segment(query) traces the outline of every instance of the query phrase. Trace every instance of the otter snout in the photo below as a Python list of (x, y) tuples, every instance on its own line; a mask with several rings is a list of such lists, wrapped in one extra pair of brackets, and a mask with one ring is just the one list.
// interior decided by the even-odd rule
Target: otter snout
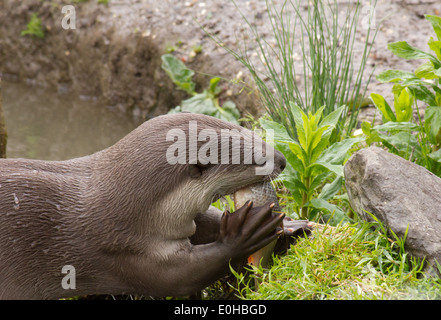
[(276, 150), (267, 144), (265, 146), (266, 150), (262, 156), (257, 158), (258, 159), (257, 163), (262, 163), (260, 167), (256, 168), (256, 175), (264, 175), (269, 176), (273, 178), (277, 177), (286, 167), (286, 160), (284, 156), (280, 151)]

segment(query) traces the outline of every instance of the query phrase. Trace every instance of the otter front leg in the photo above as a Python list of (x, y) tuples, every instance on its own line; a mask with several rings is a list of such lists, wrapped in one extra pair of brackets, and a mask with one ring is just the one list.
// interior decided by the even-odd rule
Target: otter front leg
[(277, 230), (285, 214), (272, 216), (272, 206), (268, 205), (252, 209), (252, 203), (248, 202), (234, 213), (225, 212), (221, 218), (218, 239), (208, 244), (190, 245), (185, 250), (182, 248), (171, 255), (169, 264), (161, 266), (161, 269), (156, 269), (162, 273), (156, 276), (156, 280), (161, 280), (156, 285), (159, 295), (183, 296), (192, 294), (208, 286), (228, 272), (230, 262), (235, 262), (243, 259), (252, 253), (268, 244), (281, 234), (281, 230)]

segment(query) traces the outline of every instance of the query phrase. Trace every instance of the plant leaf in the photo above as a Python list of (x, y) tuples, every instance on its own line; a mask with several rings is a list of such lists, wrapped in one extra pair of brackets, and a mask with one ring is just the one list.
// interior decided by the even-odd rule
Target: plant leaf
[[(330, 134), (329, 132), (331, 131), (326, 130), (325, 132), (321, 134), (321, 138), (317, 145), (316, 146), (313, 151), (310, 159), (310, 163), (312, 163), (316, 161), (327, 147), (328, 147), (329, 143)], [(322, 128), (320, 129), (324, 129), (326, 128)]]
[(317, 209), (324, 210), (331, 213), (323, 217), (329, 219), (327, 222), (333, 224), (331, 225), (335, 225), (343, 221), (349, 221), (348, 217), (345, 214), (339, 207), (326, 201), (326, 200), (316, 198), (309, 201), (308, 205)]
[(372, 126), (371, 123), (367, 122), (368, 121), (363, 121), (361, 125), (362, 132), (366, 135), (370, 135), (372, 130)]
[(289, 149), (293, 152), (296, 157), (300, 159), (304, 167), (307, 165), (306, 159), (307, 161), (305, 152), (298, 143), (294, 142), (290, 142), (292, 143), (289, 143)]
[[(365, 121), (361, 124), (362, 131), (366, 136), (366, 144), (369, 145), (370, 145), (375, 142), (380, 142), (381, 140), (379, 136), (378, 137), (378, 132), (374, 130), (373, 129), (371, 124)], [(392, 122), (387, 122), (390, 123), (394, 123)]]
[(343, 178), (342, 176), (337, 176), (332, 183), (329, 183), (324, 186), (320, 194), (319, 194), (318, 198), (325, 200), (329, 200), (330, 199), (339, 192), (342, 186)]
[(428, 153), (428, 157), (432, 159), (437, 162), (441, 163), (441, 149), (438, 150), (429, 154)]
[(341, 165), (337, 165), (331, 164), (327, 162), (320, 161), (316, 161), (316, 162), (310, 165), (307, 169), (312, 168), (310, 169), (317, 167), (322, 167), (328, 170), (333, 172), (339, 176), (343, 176), (344, 175), (343, 166)]
[(187, 112), (197, 113), (209, 115), (213, 115), (218, 111), (213, 101), (205, 90), (203, 93), (197, 94), (190, 98), (182, 101), (181, 106), (182, 111)]
[(441, 107), (435, 106), (431, 106), (433, 107), (428, 107), (425, 112), (425, 121), (424, 126), (426, 133), (429, 137), (430, 142), (434, 145), (439, 146), (441, 142)]
[(383, 72), (382, 72), (376, 76), (377, 80), (383, 83), (392, 82), (396, 82), (402, 80), (412, 79), (415, 78), (415, 74), (414, 74), (410, 72), (399, 70), (387, 70)]
[(321, 127), (323, 128), (318, 128), (314, 133), (313, 131), (312, 136), (309, 142), (308, 149), (308, 153), (310, 154), (311, 158), (317, 158), (320, 153), (322, 152), (321, 148), (316, 148), (322, 140), (323, 138), (323, 132), (328, 128), (326, 127)]
[(394, 105), (396, 113), (396, 120), (399, 122), (407, 122), (411, 120), (413, 115), (413, 111), (412, 106), (413, 102), (413, 98), (412, 93), (411, 95), (405, 87), (400, 93), (395, 95), (395, 101)]
[(181, 89), (192, 95), (194, 95), (195, 84), (192, 79), (194, 72), (186, 67), (184, 63), (174, 56), (170, 54), (165, 54), (161, 56), (162, 62), (162, 68), (168, 75), (173, 82)]
[(344, 105), (338, 108), (334, 111), (327, 115), (320, 123), (320, 127), (327, 126), (334, 128), (336, 127), (339, 120), (346, 106)]
[(391, 131), (389, 132), (398, 131), (421, 131), (421, 127), (418, 125), (414, 123), (410, 122), (387, 122), (387, 123), (380, 125), (378, 125), (371, 129), (377, 131), (377, 132), (382, 131)]
[(393, 53), (399, 57), (406, 59), (428, 59), (433, 62), (435, 68), (441, 67), (441, 62), (434, 56), (408, 44), (406, 41), (400, 41), (388, 44), (388, 49)]
[(259, 122), (260, 126), (265, 130), (273, 130), (274, 134), (274, 140), (277, 141), (289, 143), (294, 142), (294, 141), (290, 136), (283, 125), (274, 121), (261, 118), (260, 117)]
[(281, 174), (279, 180), (281, 180), (289, 190), (291, 192), (296, 190), (305, 192), (307, 191), (306, 188), (299, 178), (295, 175), (285, 174)]
[(332, 134), (337, 125), (338, 122), (343, 112), (347, 107), (348, 106), (344, 105), (335, 110), (329, 114), (320, 122), (319, 126), (322, 127), (326, 127), (326, 130), (322, 133), (322, 138), (319, 144), (318, 144), (316, 152), (321, 154), (322, 150), (326, 148), (328, 145)]
[(323, 182), (331, 176), (333, 175), (333, 173), (327, 170), (323, 171), (325, 172), (315, 175), (313, 178), (309, 188), (310, 190), (314, 190), (320, 186), (321, 186)]
[(441, 88), (435, 88), (433, 89), (437, 92), (435, 94), (436, 106), (440, 106), (441, 108)]
[(228, 100), (227, 101), (226, 100), (222, 106), (222, 110), (223, 109), (228, 112), (232, 115), (233, 115), (237, 123), (237, 119), (241, 118), (240, 117), (240, 113), (236, 106), (237, 105), (233, 102)]
[(290, 102), (290, 109), (294, 119), (294, 121), (296, 125), (297, 137), (299, 141), (303, 148), (306, 148), (306, 134), (304, 130), (304, 128), (303, 117), (304, 113), (297, 104)]
[(428, 88), (422, 85), (409, 85), (408, 87), (411, 91), (415, 98), (426, 103), (430, 106), (436, 106), (437, 104), (435, 96)]
[[(431, 36), (428, 43), (429, 48), (433, 51), (434, 51), (438, 59), (441, 59), (441, 41), (432, 40), (434, 39)], [(441, 62), (440, 63), (441, 65)]]
[(266, 131), (271, 130), (273, 131), (274, 139), (273, 141), (274, 143), (273, 147), (282, 152), (285, 157), (287, 161), (287, 166), (284, 172), (286, 172), (291, 167), (296, 167), (298, 170), (297, 166), (303, 166), (302, 162), (293, 154), (289, 147), (289, 143), (294, 141), (288, 135), (284, 126), (271, 120), (264, 119), (263, 117), (258, 120), (261, 127)]
[(287, 166), (283, 172), (284, 173), (294, 172), (292, 173), (296, 175), (298, 171), (300, 175), (304, 173), (304, 166), (302, 160), (297, 157), (297, 155), (292, 152), (288, 143), (283, 143), (285, 142), (280, 143), (276, 142), (276, 149), (283, 153), (287, 161)]
[(45, 37), (45, 33), (42, 25), (41, 18), (39, 18), (37, 13), (35, 11), (31, 16), (30, 20), (27, 25), (27, 29), (21, 31), (20, 35), (22, 36), (29, 35), (37, 37), (42, 39)]
[(219, 77), (215, 77), (211, 79), (210, 78), (210, 83), (208, 91), (213, 95), (213, 97), (217, 96), (221, 91), (221, 88), (218, 87), (218, 83), (219, 83), (220, 79)]
[(314, 123), (313, 125), (314, 120), (312, 115), (310, 113), (309, 117), (304, 113), (302, 113), (303, 129), (304, 133), (304, 141), (299, 138), (299, 141), (302, 147), (307, 154), (309, 154), (310, 150), (309, 149), (309, 145), (313, 137), (312, 138), (312, 133), (314, 129)]
[(413, 152), (416, 155), (415, 158), (421, 158), (421, 148), (416, 137), (410, 132), (406, 131), (402, 131), (392, 135), (386, 135), (379, 133), (379, 135), (384, 145), (386, 145), (389, 149), (393, 149), (397, 150), (400, 154), (400, 156), (405, 157), (409, 155)]
[(217, 109), (216, 113), (213, 116), (218, 118), (224, 120), (228, 121), (232, 123), (239, 124), (238, 120), (240, 116), (240, 114), (235, 104), (231, 101), (226, 101), (221, 107), (217, 105), (217, 101), (218, 100), (214, 101), (215, 106)]
[(391, 121), (397, 121), (395, 115), (389, 105), (384, 98), (380, 95), (375, 93), (371, 93), (371, 98), (376, 107), (379, 109), (382, 114), (384, 122)]
[(319, 163), (328, 163), (334, 165), (341, 165), (346, 159), (348, 155), (349, 150), (351, 149), (354, 144), (364, 141), (364, 137), (359, 137), (349, 138), (339, 142), (333, 144), (323, 152), (320, 156), (317, 161)]
[(427, 61), (418, 67), (415, 71), (415, 75), (419, 78), (422, 79), (420, 78), (428, 79), (428, 80), (436, 78), (436, 76), (434, 73), (435, 69), (431, 61)]
[(425, 16), (426, 20), (427, 20), (431, 23), (436, 35), (439, 41), (440, 40), (441, 42), (441, 18), (437, 16), (433, 15), (430, 15), (426, 14)]

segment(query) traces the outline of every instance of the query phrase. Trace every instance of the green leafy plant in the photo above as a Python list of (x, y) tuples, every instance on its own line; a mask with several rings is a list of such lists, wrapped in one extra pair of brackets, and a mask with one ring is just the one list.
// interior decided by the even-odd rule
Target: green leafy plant
[[(441, 74), (441, 17), (426, 15), (426, 19), (431, 23), (438, 40), (434, 40), (431, 36), (428, 42), (429, 48), (433, 51), (434, 55), (409, 45), (405, 40), (388, 44), (388, 48), (397, 56), (407, 59), (420, 59), (429, 60), (422, 64), (413, 72), (398, 70), (388, 70), (379, 74), (377, 78), (381, 83), (390, 82), (394, 83), (392, 90), (394, 97), (394, 111), (383, 97), (375, 93), (371, 93), (371, 98), (375, 105), (381, 113), (384, 124), (374, 127), (368, 123), (362, 123), (362, 131), (368, 137), (367, 141), (369, 144), (379, 142), (386, 146), (390, 151), (425, 167), (441, 177), (441, 88), (440, 84)], [(426, 104), (425, 118), (423, 123), (419, 113), (418, 101)], [(413, 108), (414, 104), (418, 115), (418, 120), (413, 120)]]
[[(278, 6), (269, 1), (265, 1), (275, 44), (270, 43), (260, 34), (255, 25), (242, 15), (249, 28), (252, 40), (264, 71), (259, 70), (245, 48), (244, 52), (237, 52), (223, 45), (223, 40), (208, 33), (210, 37), (231, 54), (248, 69), (257, 87), (264, 107), (271, 119), (261, 119), (261, 125), (266, 129), (273, 129), (280, 134), (276, 147), (283, 152), (290, 163), (282, 175), (282, 179), (291, 196), (289, 204), (295, 203), (294, 208), (301, 218), (318, 218), (320, 212), (329, 212), (324, 218), (332, 217), (339, 220), (344, 217), (343, 210), (331, 202), (343, 188), (343, 169), (342, 165), (349, 150), (360, 138), (350, 139), (341, 141), (343, 137), (349, 136), (357, 121), (359, 106), (365, 102), (364, 96), (369, 81), (363, 83), (365, 66), (375, 35), (371, 28), (371, 14), (366, 25), (366, 38), (362, 52), (362, 58), (359, 65), (354, 66), (353, 55), (355, 36), (359, 23), (361, 5), (357, 2), (354, 7), (348, 6), (346, 11), (339, 8), (337, 1), (328, 1), (314, 0), (307, 6), (307, 15), (302, 14), (302, 1), (288, 0)], [(296, 47), (300, 49), (300, 62), (295, 61)], [(299, 136), (303, 131), (308, 133), (303, 142)], [(326, 156), (342, 151), (342, 157)], [(336, 120), (327, 126), (328, 116)]]
[[(248, 69), (259, 91), (263, 105), (273, 121), (281, 123), (292, 138), (297, 140), (294, 117), (289, 110), (290, 101), (295, 102), (303, 111), (315, 113), (324, 105), (323, 116), (328, 115), (341, 106), (346, 105), (332, 140), (337, 142), (339, 134), (349, 135), (356, 124), (359, 107), (364, 101), (363, 97), (369, 81), (363, 83), (363, 76), (367, 59), (376, 33), (372, 32), (370, 20), (366, 25), (366, 38), (362, 52), (362, 57), (359, 65), (355, 66), (353, 61), (355, 37), (359, 22), (361, 6), (358, 2), (353, 6), (347, 6), (347, 10), (341, 10), (336, 0), (332, 1), (313, 0), (308, 3), (306, 18), (302, 13), (303, 2), (298, 0), (283, 1), (281, 8), (269, 1), (265, 1), (272, 29), (272, 36), (276, 41), (275, 45), (267, 41), (259, 32), (255, 24), (242, 15), (251, 33), (250, 37), (259, 56), (263, 71), (259, 70), (246, 51), (240, 52), (224, 46), (222, 40), (208, 33), (216, 42), (230, 53)], [(295, 47), (300, 48), (301, 61), (295, 61)], [(372, 10), (375, 5), (375, 0), (372, 4)]]
[(424, 102), (429, 106), (441, 106), (441, 90), (440, 86), (441, 72), (441, 35), (438, 30), (441, 18), (436, 16), (426, 15), (426, 19), (431, 23), (438, 40), (434, 40), (431, 36), (428, 42), (428, 46), (433, 51), (435, 55), (426, 52), (412, 46), (405, 41), (401, 41), (388, 44), (388, 49), (397, 56), (406, 59), (421, 59), (428, 60), (417, 68), (414, 72), (410, 72), (399, 70), (388, 70), (378, 74), (377, 79), (381, 82), (390, 82), (394, 83), (393, 90), (394, 93), (399, 92), (405, 87), (409, 88), (417, 100)]
[(180, 106), (178, 106), (170, 111), (169, 113), (175, 113), (184, 111), (189, 112), (205, 114), (238, 124), (240, 114), (235, 104), (231, 101), (226, 101), (220, 106), (218, 97), (222, 89), (218, 87), (220, 79), (221, 78), (215, 77), (210, 80), (209, 88), (198, 94), (195, 90), (195, 84), (192, 79), (194, 74), (194, 71), (186, 67), (184, 63), (171, 54), (164, 54), (162, 57), (162, 68), (168, 75), (172, 81), (176, 84), (178, 88), (184, 91), (191, 96), (190, 98), (182, 101)]
[[(367, 122), (363, 122), (361, 127), (363, 132), (367, 137), (366, 141), (368, 145), (375, 143), (379, 143), (387, 147), (389, 151), (426, 168), (435, 174), (441, 177), (441, 152), (437, 138), (430, 134), (433, 127), (427, 123), (441, 127), (441, 122), (437, 123), (434, 120), (423, 123), (420, 118), (417, 123), (413, 119), (409, 119), (406, 110), (412, 107), (411, 103), (414, 99), (413, 95), (405, 87), (400, 96), (406, 96), (405, 100), (400, 98), (401, 102), (396, 99), (394, 104), (397, 114), (394, 113), (382, 96), (371, 97), (374, 103), (381, 113), (385, 123), (380, 125), (374, 126)], [(401, 109), (404, 105), (405, 109)]]
[(41, 39), (45, 37), (45, 35), (41, 20), (38, 16), (38, 14), (34, 12), (31, 16), (30, 20), (27, 25), (26, 29), (21, 31), (21, 36), (30, 35)]
[(343, 112), (344, 106), (337, 109), (322, 119), (324, 107), (320, 108), (314, 114), (310, 112), (306, 114), (297, 104), (290, 103), (290, 111), (295, 122), (296, 134), (298, 142), (289, 135), (284, 126), (276, 122), (262, 118), (259, 123), (266, 131), (273, 130), (275, 147), (284, 154), (287, 160), (287, 166), (279, 178), (285, 185), (296, 204), (296, 209), (301, 219), (318, 219), (317, 214), (322, 211), (329, 212), (327, 219), (332, 215), (335, 220), (339, 221), (345, 218), (344, 212), (337, 206), (328, 201), (341, 190), (343, 178), (343, 163), (347, 159), (350, 149), (357, 143), (364, 139), (360, 137), (349, 138), (331, 144), (330, 138)]

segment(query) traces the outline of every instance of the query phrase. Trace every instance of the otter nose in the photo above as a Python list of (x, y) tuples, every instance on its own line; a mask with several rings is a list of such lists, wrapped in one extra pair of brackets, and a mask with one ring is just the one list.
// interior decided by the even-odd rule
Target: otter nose
[(276, 150), (275, 155), (275, 167), (279, 169), (281, 173), (285, 168), (286, 166), (286, 159), (282, 153), (280, 151)]

